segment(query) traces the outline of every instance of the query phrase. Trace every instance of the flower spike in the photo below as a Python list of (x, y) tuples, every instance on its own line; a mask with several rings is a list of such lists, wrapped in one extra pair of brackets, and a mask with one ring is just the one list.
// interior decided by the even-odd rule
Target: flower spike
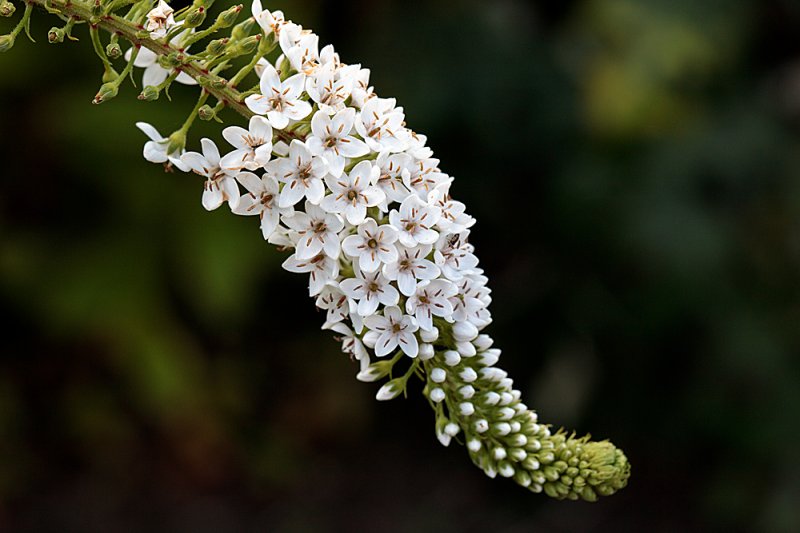
[[(204, 185), (197, 191), (204, 209), (215, 210), (227, 205), (233, 214), (257, 218), (260, 237), (288, 253), (283, 269), (307, 276), (309, 294), (327, 315), (323, 328), (334, 331), (344, 350), (358, 365), (357, 379), (364, 382), (386, 381), (375, 394), (379, 401), (405, 395), (410, 378), (419, 377), (435, 415), (434, 432), (441, 445), (464, 442), (470, 459), (490, 477), (507, 477), (533, 492), (543, 492), (552, 498), (594, 501), (624, 488), (631, 472), (625, 453), (607, 441), (595, 441), (541, 424), (506, 372), (497, 366), (501, 353), (484, 331), (491, 323), (491, 292), (469, 236), (475, 221), (451, 194), (452, 179), (440, 167), (424, 137), (406, 126), (404, 109), (393, 99), (377, 96), (369, 83), (370, 70), (344, 63), (331, 45), (320, 47), (319, 36), (253, 1), (249, 18), (237, 24), (243, 5), (232, 6), (212, 19), (207, 12), (213, 0), (197, 0), (177, 13), (165, 2), (118, 0), (27, 0), (24, 15), (11, 33), (0, 37), (0, 51), (11, 49), (18, 34), (28, 27), (34, 5), (67, 20), (65, 27), (50, 29), (49, 42), (62, 42), (76, 24), (88, 23), (92, 45), (103, 66), (103, 83), (93, 102), (102, 103), (114, 97), (135, 67), (143, 69), (141, 100), (155, 100), (176, 81), (201, 92), (185, 123), (166, 138), (146, 122), (136, 124), (148, 138), (142, 151), (146, 160), (200, 176)], [(223, 108), (235, 111), (242, 120), (221, 130), (225, 152), (212, 139), (201, 139), (201, 152), (184, 150), (194, 119), (219, 121)], [(245, 65), (228, 78), (222, 75), (238, 56), (246, 56)], [(12, 16), (15, 4), (0, 0), (0, 16)], [(100, 31), (112, 34), (107, 47), (102, 45)], [(131, 43), (124, 57), (118, 39)], [(122, 58), (125, 63), (119, 75), (113, 65)]]

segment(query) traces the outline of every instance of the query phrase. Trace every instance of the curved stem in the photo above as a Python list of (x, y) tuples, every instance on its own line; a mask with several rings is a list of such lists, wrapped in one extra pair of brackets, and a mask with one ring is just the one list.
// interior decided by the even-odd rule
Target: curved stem
[[(146, 31), (132, 22), (118, 15), (110, 14), (97, 17), (92, 14), (90, 7), (77, 2), (58, 0), (54, 1), (42, 0), (28, 0), (30, 6), (36, 6), (49, 11), (57, 10), (65, 16), (88, 22), (113, 34), (117, 34), (133, 44), (147, 48), (160, 56), (164, 56), (181, 51), (168, 44), (152, 39)], [(209, 86), (205, 87), (208, 93), (231, 109), (247, 119), (254, 115), (244, 103), (240, 92), (230, 86), (226, 83), (222, 86), (213, 87)], [(178, 68), (196, 80), (209, 76), (209, 72), (190, 59)]]

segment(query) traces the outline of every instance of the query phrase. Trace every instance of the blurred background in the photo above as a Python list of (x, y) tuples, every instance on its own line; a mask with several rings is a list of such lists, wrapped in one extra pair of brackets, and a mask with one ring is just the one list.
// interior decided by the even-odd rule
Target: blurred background
[[(48, 46), (45, 31), (58, 20), (40, 13), (34, 18), (35, 45), (22, 38), (0, 61), (0, 314), (0, 531), (503, 531), (723, 531), (800, 532), (800, 169), (800, 4), (790, 0), (399, 1), (266, 1), (336, 46), (344, 61), (369, 66), (376, 91), (405, 105), (409, 125), (428, 136), (444, 170), (457, 178), (452, 191), (478, 220), (471, 237), (494, 290), (492, 334), (505, 353), (502, 362), (543, 421), (614, 440), (634, 464), (629, 488), (596, 504), (551, 501), (501, 479), (491, 480), (471, 464), (463, 447), (442, 448), (435, 438), (432, 413), (415, 385), (408, 399), (378, 404), (375, 385), (355, 381), (356, 366), (340, 352), (305, 293), (305, 279), (279, 269), (285, 255), (264, 244), (254, 220), (201, 209), (201, 178), (164, 172), (140, 158), (145, 138), (133, 125), (144, 119), (166, 134), (180, 126), (196, 92), (176, 85), (172, 102), (141, 103), (130, 85), (112, 103), (91, 106), (102, 73), (83, 27), (75, 31), (81, 42)], [(192, 147), (206, 134), (220, 141), (219, 127), (202, 124), (191, 132)]]

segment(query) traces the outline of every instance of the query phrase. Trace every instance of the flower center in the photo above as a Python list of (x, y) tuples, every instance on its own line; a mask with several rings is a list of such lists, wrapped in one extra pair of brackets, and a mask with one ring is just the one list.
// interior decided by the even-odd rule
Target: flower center
[(368, 284), (368, 288), (370, 292), (379, 292), (380, 288), (380, 286), (374, 281), (373, 281)]
[(312, 228), (313, 232), (318, 234), (323, 233), (327, 231), (327, 226), (324, 221), (318, 221), (312, 225)]
[(352, 190), (348, 191), (347, 196), (348, 200), (353, 201), (358, 197), (358, 192), (354, 190), (350, 189)]
[(368, 248), (372, 249), (376, 249), (379, 245), (379, 243), (373, 238), (372, 238), (368, 240), (367, 243)]

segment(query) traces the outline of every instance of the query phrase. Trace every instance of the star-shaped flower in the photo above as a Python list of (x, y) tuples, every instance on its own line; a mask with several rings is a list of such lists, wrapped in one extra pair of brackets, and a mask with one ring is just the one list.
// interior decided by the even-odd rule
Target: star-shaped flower
[[(332, 115), (345, 108), (345, 102), (350, 95), (352, 88), (352, 80), (347, 74), (348, 70), (342, 69), (337, 70), (334, 60), (321, 65), (308, 80), (306, 90), (310, 98), (317, 103), (320, 110), (328, 114)], [(345, 75), (342, 77), (343, 70)]]
[(235, 179), (220, 168), (220, 155), (218, 149), (212, 140), (205, 138), (201, 139), (202, 153), (194, 152), (187, 152), (181, 156), (181, 161), (195, 173), (207, 178), (202, 197), (202, 204), (206, 210), (212, 211), (221, 206), (223, 202), (227, 201), (231, 209), (235, 210), (238, 206), (240, 201), (240, 192)]
[(276, 70), (270, 63), (263, 67), (263, 71), (260, 78), (260, 88), (261, 94), (250, 95), (244, 100), (250, 110), (259, 115), (266, 115), (271, 125), (275, 128), (281, 130), (287, 127), (291, 120), (302, 120), (311, 113), (312, 108), (309, 103), (301, 99), (305, 78), (305, 74), (297, 74), (282, 82)]
[(307, 201), (305, 205), (305, 212), (297, 212), (290, 216), (283, 217), (284, 224), (297, 233), (296, 255), (297, 259), (308, 259), (322, 252), (333, 259), (337, 259), (340, 254), (341, 246), (338, 234), (344, 227), (344, 223), (338, 215), (326, 212), (318, 206), (314, 205)]
[(329, 281), (335, 280), (339, 273), (339, 262), (322, 253), (312, 258), (304, 260), (298, 259), (295, 254), (286, 259), (281, 267), (288, 271), (298, 273), (309, 273), (309, 292), (310, 296), (314, 296), (318, 295)]
[(399, 293), (379, 271), (371, 273), (363, 273), (359, 268), (355, 268), (356, 277), (343, 280), (340, 284), (342, 291), (350, 298), (357, 302), (357, 313), (363, 317), (367, 317), (375, 313), (381, 303), (386, 306), (396, 305), (399, 300)]
[(436, 279), (440, 274), (440, 269), (432, 262), (426, 258), (431, 250), (431, 245), (421, 245), (411, 248), (405, 248), (401, 244), (398, 248), (399, 256), (396, 262), (384, 264), (383, 271), (388, 280), (395, 281), (401, 293), (406, 296), (412, 296), (416, 291), (418, 280), (429, 280)]
[(330, 175), (326, 178), (326, 182), (332, 193), (324, 198), (320, 204), (324, 210), (334, 213), (342, 213), (350, 224), (358, 225), (365, 219), (368, 207), (375, 207), (385, 200), (384, 192), (373, 184), (378, 176), (378, 169), (369, 161), (362, 161), (356, 165), (349, 175), (345, 173), (337, 178)]
[(250, 172), (241, 172), (235, 177), (250, 193), (242, 196), (237, 207), (233, 209), (234, 214), (245, 215), (259, 215), (262, 233), (265, 240), (269, 239), (275, 231), (279, 223), (280, 215), (290, 210), (278, 207), (278, 201), (279, 187), (277, 180), (272, 176), (265, 174), (260, 178), (255, 174)]
[(408, 247), (413, 247), (419, 244), (433, 244), (438, 238), (439, 234), (431, 228), (438, 222), (441, 213), (437, 207), (431, 206), (416, 196), (411, 195), (402, 202), (399, 210), (393, 210), (388, 214), (391, 225), (397, 229), (400, 243)]
[(347, 108), (336, 113), (333, 117), (322, 111), (318, 111), (313, 117), (311, 123), (313, 135), (307, 139), (308, 146), (313, 154), (322, 156), (328, 163), (330, 173), (337, 178), (341, 176), (348, 158), (355, 158), (363, 156), (369, 153), (369, 147), (362, 141), (350, 135), (355, 119), (355, 109)]
[(281, 182), (285, 184), (281, 192), (279, 203), (282, 207), (288, 207), (296, 204), (305, 197), (313, 204), (319, 204), (325, 193), (325, 187), (322, 180), (327, 173), (327, 163), (320, 157), (313, 156), (305, 144), (297, 140), (292, 140), (287, 156), (271, 161), (267, 166), (267, 171), (273, 175)]
[(415, 294), (406, 300), (406, 312), (415, 316), (420, 328), (427, 330), (433, 329), (432, 316), (438, 316), (449, 320), (453, 312), (452, 303), (448, 300), (458, 292), (454, 284), (446, 280), (437, 279), (430, 281), (421, 281), (417, 286)]
[(173, 15), (174, 11), (169, 5), (162, 0), (159, 0), (158, 5), (147, 14), (147, 22), (144, 28), (150, 32), (151, 39), (158, 39), (165, 36), (172, 27), (179, 26), (183, 23), (181, 22), (176, 23)]
[(406, 148), (408, 135), (404, 127), (404, 114), (401, 108), (395, 108), (395, 99), (383, 99), (375, 97), (368, 100), (364, 103), (355, 125), (357, 131), (365, 141), (371, 150), (378, 152), (401, 152)]
[(419, 348), (417, 339), (414, 334), (419, 328), (412, 317), (404, 314), (397, 306), (389, 306), (384, 309), (383, 316), (377, 315), (372, 315), (365, 318), (364, 323), (369, 330), (378, 334), (374, 347), (376, 356), (380, 357), (388, 355), (398, 347), (407, 355), (412, 358), (418, 355)]
[(358, 227), (357, 234), (346, 237), (342, 242), (342, 249), (348, 257), (357, 258), (360, 269), (364, 272), (374, 272), (383, 264), (390, 264), (396, 261), (398, 257), (397, 249), (394, 243), (397, 241), (397, 231), (389, 225), (378, 226), (376, 220), (367, 217)]
[(238, 126), (231, 126), (224, 129), (221, 135), (236, 149), (222, 157), (220, 164), (223, 169), (233, 174), (245, 169), (250, 170), (255, 170), (267, 164), (271, 158), (273, 130), (268, 121), (263, 116), (252, 116), (247, 130)]

